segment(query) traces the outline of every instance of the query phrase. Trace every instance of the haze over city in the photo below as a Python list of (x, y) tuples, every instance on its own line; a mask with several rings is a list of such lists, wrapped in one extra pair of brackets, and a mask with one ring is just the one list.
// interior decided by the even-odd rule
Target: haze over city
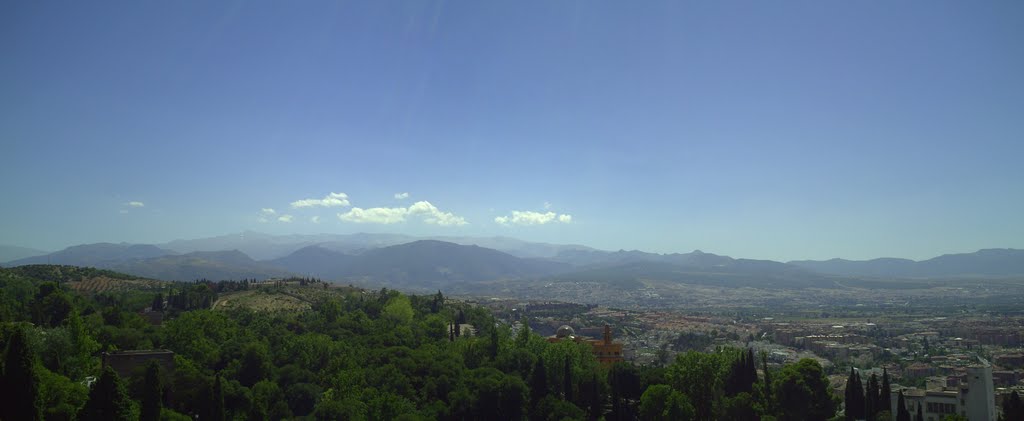
[(568, 2), (446, 3), (280, 3), (126, 2), (117, 4), (8, 2), (0, 6), (3, 61), (0, 71), (1, 188), (7, 198), (0, 207), (0, 243), (49, 250), (93, 242), (157, 243), (253, 230), (275, 234), (381, 232), (428, 236), (508, 236), (526, 240), (662, 252), (708, 251), (732, 256), (778, 260), (895, 257), (919, 259), (986, 248), (1024, 248), (1024, 197), (1021, 193), (1024, 116), (1024, 6), (1019, 2), (966, 3), (914, 1), (894, 3), (707, 3), (583, 4)]

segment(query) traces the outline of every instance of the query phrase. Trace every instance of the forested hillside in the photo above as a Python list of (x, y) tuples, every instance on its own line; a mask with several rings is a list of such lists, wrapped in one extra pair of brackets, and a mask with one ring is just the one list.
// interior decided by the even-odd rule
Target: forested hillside
[[(82, 292), (67, 289), (68, 280), (41, 275), (53, 272), (39, 266), (30, 271), (0, 269), (0, 350), (4, 350), (2, 386), (6, 398), (0, 416), (5, 420), (186, 419), (216, 420), (341, 419), (442, 419), (517, 420), (521, 419), (822, 420), (833, 418), (837, 406), (818, 363), (808, 359), (786, 367), (770, 367), (748, 350), (722, 349), (714, 353), (685, 353), (665, 367), (640, 367), (625, 363), (603, 368), (593, 357), (589, 344), (566, 341), (552, 343), (524, 328), (514, 333), (508, 325), (497, 323), (486, 310), (446, 299), (443, 295), (409, 296), (393, 290), (368, 291), (330, 287), (314, 279), (289, 282), (218, 282), (167, 283), (159, 289)], [(174, 352), (172, 372), (157, 364), (147, 364), (123, 379), (112, 369), (101, 369), (101, 352), (163, 348)], [(284, 296), (310, 304), (307, 309), (256, 310), (246, 305), (215, 305), (233, 297)], [(457, 335), (448, 326), (453, 320), (476, 326), (477, 335)], [(153, 313), (161, 315), (162, 323), (153, 324)]]

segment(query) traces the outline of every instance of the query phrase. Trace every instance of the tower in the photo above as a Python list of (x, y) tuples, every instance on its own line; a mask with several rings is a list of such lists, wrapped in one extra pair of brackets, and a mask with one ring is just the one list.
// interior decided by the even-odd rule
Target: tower
[(972, 421), (996, 421), (997, 417), (995, 406), (993, 381), (991, 365), (986, 360), (979, 358), (981, 364), (969, 367), (966, 370), (968, 387), (966, 392), (965, 401), (968, 419)]

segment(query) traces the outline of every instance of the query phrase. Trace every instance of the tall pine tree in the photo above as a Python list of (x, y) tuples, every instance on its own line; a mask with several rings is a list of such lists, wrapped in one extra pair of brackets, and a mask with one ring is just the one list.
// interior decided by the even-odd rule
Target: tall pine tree
[(570, 357), (566, 356), (563, 369), (563, 394), (564, 400), (568, 401), (572, 401), (572, 369)]
[(879, 411), (891, 411), (892, 406), (891, 397), (891, 386), (889, 377), (887, 371), (887, 369), (883, 368), (883, 373), (881, 386), (879, 398)]
[(215, 377), (215, 381), (213, 387), (213, 392), (211, 397), (212, 401), (210, 419), (217, 421), (225, 421), (226, 415), (223, 388), (221, 377), (218, 373)]
[(861, 412), (859, 408), (860, 399), (858, 395), (859, 393), (859, 388), (857, 384), (858, 380), (855, 369), (851, 367), (849, 376), (846, 382), (846, 386), (844, 395), (845, 407), (845, 419), (849, 421), (857, 420)]
[(772, 390), (772, 382), (769, 369), (767, 363), (767, 352), (761, 352), (761, 360), (762, 364), (764, 381), (763, 384), (763, 402), (766, 410), (770, 410), (774, 407), (773, 403), (774, 403)]
[(911, 421), (911, 417), (909, 412), (906, 407), (905, 398), (903, 393), (901, 389), (898, 395), (897, 406), (896, 421)]
[(865, 411), (864, 418), (868, 421), (875, 421), (878, 412), (880, 412), (879, 391), (879, 383), (877, 377), (873, 372), (869, 379), (865, 395), (865, 406), (864, 404)]
[(753, 349), (751, 348), (747, 348), (747, 353), (746, 357), (747, 365), (746, 363), (747, 373), (747, 382), (748, 386), (746, 389), (747, 392), (753, 392), (753, 388), (757, 381), (757, 362), (754, 356)]
[(850, 397), (851, 401), (847, 407), (847, 412), (853, 419), (860, 420), (864, 419), (866, 411), (865, 408), (865, 394), (862, 380), (857, 372), (851, 368), (853, 380), (851, 387), (853, 390)]
[(546, 370), (543, 358), (538, 358), (534, 365), (530, 380), (531, 406), (536, 406), (548, 393), (548, 384)]
[(41, 408), (42, 404), (40, 393), (40, 379), (36, 369), (35, 355), (29, 348), (26, 334), (23, 328), (16, 328), (9, 341), (5, 361), (2, 382), (2, 390), (5, 402), (0, 407), (0, 415), (7, 420), (42, 420)]

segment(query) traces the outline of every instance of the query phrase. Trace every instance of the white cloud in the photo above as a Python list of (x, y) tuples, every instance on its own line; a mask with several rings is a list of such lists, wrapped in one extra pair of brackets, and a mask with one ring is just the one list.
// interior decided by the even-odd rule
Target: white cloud
[(443, 212), (427, 201), (419, 201), (408, 208), (410, 214), (415, 215), (422, 215), (424, 222), (443, 226), (462, 225), (468, 224), (465, 218), (455, 215), (449, 212)]
[(546, 210), (550, 209), (552, 205), (551, 204), (550, 202), (545, 201), (543, 204), (544, 209)]
[(337, 215), (342, 221), (358, 223), (367, 223), (390, 224), (397, 223), (405, 221), (405, 217), (408, 212), (407, 208), (372, 208), (366, 209), (355, 207), (345, 213), (338, 213)]
[(313, 223), (318, 224), (320, 221), (320, 216), (314, 216), (309, 220)]
[(288, 223), (292, 222), (293, 216), (291, 215), (285, 214), (277, 218), (278, 221)]
[(294, 201), (290, 204), (292, 208), (300, 208), (321, 206), (322, 207), (344, 207), (350, 205), (347, 194), (343, 193), (336, 193), (332, 192), (322, 199), (305, 199)]
[(394, 194), (394, 198), (399, 200), (406, 199), (409, 197), (409, 193), (407, 192), (402, 192), (400, 193), (396, 193)]
[(503, 216), (495, 217), (494, 220), (497, 224), (506, 225), (512, 224), (519, 225), (542, 225), (555, 222), (562, 223), (571, 223), (572, 216), (567, 214), (560, 214), (550, 211), (544, 213), (532, 211), (512, 211), (510, 216)]
[(131, 201), (126, 203), (127, 206), (134, 208), (141, 208), (145, 206), (146, 205), (142, 202), (138, 201)]
[(258, 222), (262, 223), (266, 223), (270, 221), (270, 219), (274, 217), (277, 213), (274, 209), (270, 208), (262, 208), (257, 218)]
[(421, 218), (424, 223), (445, 226), (455, 226), (469, 224), (465, 219), (452, 213), (440, 211), (437, 207), (426, 201), (419, 201), (407, 208), (403, 207), (385, 208), (381, 207), (364, 209), (356, 207), (345, 213), (338, 213), (337, 216), (343, 221), (357, 223), (366, 223), (389, 224), (404, 222), (411, 217)]

